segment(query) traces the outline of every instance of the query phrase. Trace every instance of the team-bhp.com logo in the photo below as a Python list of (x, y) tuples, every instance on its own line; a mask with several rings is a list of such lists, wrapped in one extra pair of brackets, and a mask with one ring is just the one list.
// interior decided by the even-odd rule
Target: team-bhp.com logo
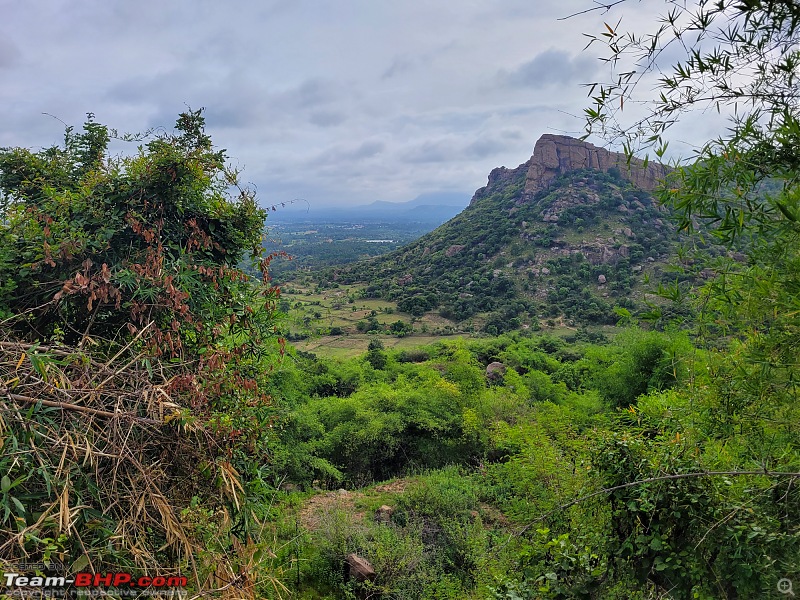
[(78, 572), (73, 577), (55, 576), (30, 576), (17, 573), (7, 573), (3, 575), (5, 587), (10, 589), (21, 588), (63, 588), (67, 587), (84, 588), (106, 588), (110, 587), (134, 589), (154, 589), (185, 588), (187, 584), (187, 578), (182, 576), (173, 576), (169, 577), (159, 576), (135, 576), (127, 572), (119, 572), (102, 574), (98, 573)]

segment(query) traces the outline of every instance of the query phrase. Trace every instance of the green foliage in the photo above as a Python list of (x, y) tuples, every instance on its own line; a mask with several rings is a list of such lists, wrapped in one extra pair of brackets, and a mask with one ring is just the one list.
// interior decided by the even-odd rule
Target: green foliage
[[(707, 284), (694, 286), (681, 280), (661, 291), (675, 303), (693, 304), (699, 309), (694, 327), (699, 342), (711, 350), (690, 373), (690, 403), (683, 401), (680, 410), (669, 410), (671, 427), (684, 427), (673, 435), (692, 435), (695, 456), (677, 453), (662, 439), (630, 439), (627, 448), (613, 451), (618, 467), (636, 455), (624, 479), (637, 478), (663, 462), (665, 469), (702, 469), (705, 463), (736, 470), (767, 470), (771, 464), (792, 471), (798, 465), (796, 418), (797, 345), (798, 235), (797, 203), (799, 108), (796, 100), (797, 44), (800, 39), (800, 11), (794, 2), (722, 2), (673, 5), (652, 36), (609, 29), (606, 38), (612, 66), (624, 55), (636, 57), (644, 71), (661, 74), (644, 119), (631, 126), (617, 120), (624, 102), (641, 100), (632, 74), (614, 77), (615, 83), (593, 87), (595, 108), (587, 110), (589, 128), (623, 139), (629, 154), (637, 144), (653, 147), (660, 156), (666, 150), (666, 133), (688, 110), (708, 106), (731, 115), (728, 131), (702, 145), (693, 160), (677, 167), (658, 195), (680, 218), (680, 224), (699, 246), (707, 235), (731, 250), (710, 258), (699, 253), (683, 253), (687, 274), (705, 269)], [(683, 518), (685, 544), (646, 551), (644, 544), (662, 544), (647, 530), (627, 539), (628, 548), (643, 560), (652, 581), (674, 588), (676, 597), (761, 596), (773, 591), (775, 581), (795, 569), (797, 513), (790, 494), (778, 520), (770, 502), (785, 483), (755, 478), (742, 483), (705, 480), (624, 492), (631, 500), (628, 511), (634, 512), (645, 503), (652, 508), (647, 517), (662, 530), (682, 526), (670, 519), (673, 504)], [(677, 39), (684, 54), (671, 55), (675, 63), (664, 65), (662, 50)], [(642, 407), (646, 414), (664, 403), (647, 399)], [(651, 422), (650, 435), (659, 428)]]
[[(784, 529), (784, 523), (771, 505), (775, 489), (783, 489), (779, 482), (756, 478), (741, 485), (726, 478), (691, 477), (655, 482), (613, 491), (609, 497), (615, 525), (611, 553), (634, 568), (635, 576), (642, 582), (650, 580), (676, 598), (754, 597), (769, 593), (776, 581), (790, 572), (799, 549), (797, 537)], [(616, 434), (608, 438), (598, 450), (595, 461), (603, 473), (608, 487), (665, 473), (674, 474), (702, 472), (703, 466), (680, 436), (652, 438), (638, 435)]]
[(633, 404), (639, 396), (650, 391), (662, 390), (675, 384), (683, 375), (685, 358), (692, 348), (687, 339), (682, 335), (643, 331), (639, 329), (628, 329), (617, 335), (613, 343), (597, 352), (596, 356), (600, 367), (596, 373), (596, 387), (611, 406), (624, 408)]
[(347, 474), (347, 481), (358, 484), (383, 479), (416, 466), (435, 466), (454, 459), (460, 449), (461, 408), (458, 391), (436, 382), (413, 382), (398, 378), (392, 386), (381, 384), (368, 385), (346, 398), (332, 404), (329, 398), (311, 402), (300, 412), (318, 421), (325, 433), (319, 440), (308, 441), (314, 453)]
[[(399, 309), (417, 317), (435, 309), (445, 318), (462, 323), (479, 316), (483, 332), (493, 336), (519, 329), (523, 324), (535, 329), (541, 314), (562, 315), (573, 323), (599, 325), (615, 323), (614, 303), (644, 309), (644, 303), (631, 299), (631, 292), (642, 283), (648, 260), (662, 262), (679, 237), (662, 225), (667, 215), (656, 206), (649, 194), (610, 174), (591, 170), (578, 170), (558, 177), (549, 188), (532, 197), (524, 192), (526, 170), (523, 166), (476, 194), (476, 201), (449, 222), (416, 241), (379, 258), (337, 268), (319, 276), (320, 281), (367, 282), (369, 295), (396, 302)], [(597, 241), (602, 224), (614, 224), (615, 242), (602, 250)], [(562, 207), (557, 222), (543, 222), (543, 216), (554, 206)], [(601, 290), (597, 284), (600, 274), (610, 282)], [(656, 281), (661, 279), (661, 273), (647, 267)], [(365, 322), (360, 331), (380, 328)]]
[(235, 183), (235, 174), (224, 167), (224, 153), (214, 150), (204, 130), (200, 111), (181, 114), (175, 134), (161, 134), (150, 141), (133, 156), (107, 157), (109, 131), (90, 116), (81, 134), (67, 129), (64, 146), (33, 152), (19, 148), (0, 151), (0, 239), (4, 240), (0, 254), (0, 281), (4, 281), (0, 303), (5, 313), (15, 315), (13, 325), (24, 336), (41, 339), (62, 338), (68, 343), (77, 342), (90, 333), (108, 339), (121, 335), (125, 326), (135, 333), (154, 323), (145, 338), (158, 348), (166, 339), (172, 355), (185, 346), (201, 347), (221, 321), (233, 313), (238, 321), (256, 321), (257, 312), (246, 313), (253, 295), (236, 268), (247, 252), (259, 253), (265, 211), (258, 208), (251, 193), (243, 190), (236, 200), (228, 198), (227, 187)]
[(383, 343), (379, 339), (375, 338), (370, 340), (366, 357), (367, 362), (371, 365), (373, 369), (380, 370), (384, 369), (387, 364), (387, 356), (385, 352)]
[[(35, 152), (19, 148), (0, 150), (0, 317), (3, 321), (0, 360), (0, 392), (3, 396), (0, 434), (0, 528), (7, 543), (0, 550), (1, 560), (79, 557), (76, 569), (90, 564), (94, 570), (137, 568), (153, 572), (174, 572), (193, 563), (201, 587), (212, 587), (222, 571), (241, 573), (237, 589), (266, 574), (266, 564), (252, 558), (264, 552), (263, 523), (270, 513), (268, 499), (272, 491), (268, 452), (276, 410), (268, 393), (268, 375), (284, 352), (283, 340), (276, 336), (275, 289), (266, 284), (268, 259), (260, 256), (265, 213), (224, 164), (224, 153), (213, 148), (200, 111), (181, 114), (174, 132), (136, 138), (147, 141), (133, 155), (108, 156), (111, 132), (90, 117), (79, 134), (68, 128), (63, 146)], [(249, 254), (257, 262), (263, 281), (253, 281), (239, 266)]]
[(413, 326), (409, 323), (407, 323), (401, 320), (397, 320), (390, 325), (389, 329), (391, 332), (399, 337), (403, 337), (413, 332)]
[[(474, 487), (458, 470), (448, 469), (423, 476), (407, 490), (396, 497), (397, 507), (390, 523), (356, 523), (343, 512), (328, 513), (324, 524), (314, 536), (312, 567), (308, 575), (315, 581), (336, 589), (341, 596), (379, 594), (387, 597), (440, 599), (473, 597), (472, 591), (480, 588), (478, 582), (487, 576), (483, 570), (492, 560), (487, 556), (488, 538), (478, 513), (471, 509), (478, 508)], [(344, 577), (342, 567), (345, 557), (352, 551), (368, 560), (376, 570), (376, 579), (371, 582), (357, 583)]]
[[(672, 597), (735, 597), (738, 592), (754, 597), (768, 593), (777, 577), (793, 575), (798, 551), (796, 531), (800, 498), (788, 481), (759, 476), (722, 478), (694, 477), (628, 486), (571, 502), (594, 491), (658, 476), (743, 468), (759, 470), (752, 457), (773, 455), (772, 468), (790, 472), (797, 469), (791, 436), (776, 421), (794, 413), (770, 410), (764, 393), (762, 419), (744, 411), (735, 395), (746, 395), (744, 371), (737, 380), (725, 355), (694, 350), (684, 335), (629, 328), (618, 333), (611, 344), (568, 346), (554, 337), (513, 334), (491, 339), (445, 342), (415, 352), (415, 362), (390, 359), (380, 372), (359, 358), (337, 368), (361, 368), (355, 392), (345, 398), (327, 397), (302, 404), (292, 418), (297, 422), (283, 442), (293, 447), (298, 481), (349, 486), (450, 464), (455, 466), (417, 476), (404, 490), (356, 507), (361, 512), (389, 502), (395, 510), (389, 522), (342, 522), (335, 553), (327, 550), (327, 541), (311, 541), (306, 551), (315, 556), (305, 581), (319, 589), (333, 588), (343, 595), (377, 593), (429, 597), (480, 597), (487, 585), (498, 598), (646, 598), (668, 593)], [(373, 584), (354, 584), (341, 576), (344, 553), (357, 552), (386, 571)], [(504, 379), (487, 386), (484, 365), (499, 359), (508, 364)], [(620, 411), (610, 400), (627, 393)]]

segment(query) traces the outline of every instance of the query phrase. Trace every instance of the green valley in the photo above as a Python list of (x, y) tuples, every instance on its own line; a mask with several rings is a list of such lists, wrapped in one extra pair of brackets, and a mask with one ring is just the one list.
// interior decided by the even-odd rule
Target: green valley
[[(63, 142), (46, 148), (0, 148), (0, 546), (0, 596), (352, 600), (730, 600), (789, 597), (800, 579), (800, 95), (800, 10), (793, 3), (722, 1), (689, 8), (674, 2), (654, 34), (628, 33), (606, 21), (599, 37), (611, 68), (621, 69), (632, 51), (650, 79), (628, 70), (590, 88), (592, 106), (585, 110), (587, 131), (618, 142), (621, 154), (564, 135), (544, 134), (519, 168), (497, 168), (463, 211), (425, 235), (411, 223), (421, 211), (450, 216), (455, 206), (431, 210), (423, 194), (410, 220), (383, 237), (381, 221), (362, 237), (353, 221), (281, 230), (300, 256), (297, 270), (276, 267), (282, 247), (264, 245), (269, 213), (207, 133), (204, 110), (182, 112), (173, 128), (121, 136), (89, 115), (82, 129), (65, 128)], [(665, 132), (705, 99), (731, 115), (731, 129), (671, 166), (633, 155), (637, 140), (661, 159), (667, 155)], [(350, 182), (365, 182), (389, 146), (379, 131), (356, 146), (338, 145), (343, 114), (319, 110), (308, 126), (323, 127), (338, 144), (292, 164), (335, 175), (345, 160), (364, 161)], [(439, 143), (408, 144), (401, 154), (407, 163), (437, 170), (445, 157)], [(297, 101), (323, 109), (340, 94), (311, 81)], [(419, 125), (403, 116), (403, 136), (449, 118), (433, 110)], [(463, 145), (458, 156), (482, 157), (498, 140)], [(391, 199), (403, 191), (391, 163), (385, 189)], [(653, 112), (624, 127), (628, 106)], [(381, 80), (418, 68), (400, 61)], [(649, 103), (636, 99), (652, 81), (658, 92)], [(499, 71), (496, 79), (511, 85), (522, 75)], [(371, 250), (387, 238), (398, 244), (385, 253)], [(658, 61), (686, 52), (671, 70)], [(522, 73), (543, 71), (535, 60)]]

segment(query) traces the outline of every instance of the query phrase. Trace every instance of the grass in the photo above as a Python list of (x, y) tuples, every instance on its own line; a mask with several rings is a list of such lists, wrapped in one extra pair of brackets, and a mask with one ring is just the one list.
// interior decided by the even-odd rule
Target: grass
[[(460, 325), (442, 317), (435, 311), (416, 317), (398, 310), (395, 303), (381, 299), (362, 298), (363, 285), (343, 286), (317, 293), (296, 283), (289, 283), (284, 287), (293, 291), (282, 293), (282, 299), (290, 305), (289, 313), (290, 331), (307, 335), (307, 339), (293, 342), (297, 349), (330, 358), (347, 359), (366, 353), (371, 338), (379, 337), (386, 349), (410, 349), (434, 343), (440, 340), (468, 336), (470, 331), (480, 331), (486, 318), (485, 314), (476, 315)], [(373, 316), (381, 325), (389, 325), (399, 320), (412, 325), (415, 332), (404, 337), (396, 337), (392, 335), (359, 332), (356, 325), (361, 321), (365, 321)], [(554, 327), (547, 327), (545, 318), (541, 326), (544, 331), (563, 337), (573, 335), (578, 327), (567, 327), (560, 318)], [(342, 328), (343, 334), (331, 336), (327, 334), (331, 327)], [(606, 333), (605, 328), (599, 327)]]
[[(312, 337), (323, 336), (322, 343), (318, 340), (297, 345), (298, 347), (323, 345), (331, 347), (331, 351), (340, 356), (351, 356), (349, 353), (342, 354), (337, 348), (351, 349), (347, 343), (343, 347), (338, 341), (334, 342), (325, 335), (331, 328), (338, 327), (344, 330), (345, 336), (360, 339), (364, 336), (357, 329), (358, 322), (373, 318), (379, 323), (387, 326), (399, 320), (412, 325), (415, 331), (414, 337), (422, 337), (428, 340), (441, 335), (447, 336), (459, 330), (458, 325), (454, 322), (443, 318), (434, 311), (417, 318), (399, 310), (394, 302), (381, 299), (362, 298), (364, 285), (343, 286), (329, 290), (319, 291), (295, 282), (289, 282), (283, 287), (282, 300), (289, 306), (290, 331), (296, 334), (304, 334)], [(388, 338), (387, 347), (396, 345), (396, 338)], [(365, 346), (359, 342), (358, 347)]]

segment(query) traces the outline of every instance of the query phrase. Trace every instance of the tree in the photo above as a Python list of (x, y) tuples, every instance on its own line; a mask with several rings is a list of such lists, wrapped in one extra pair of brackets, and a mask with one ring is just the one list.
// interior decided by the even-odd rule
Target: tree
[[(703, 143), (691, 161), (680, 164), (661, 192), (661, 200), (678, 211), (681, 229), (692, 231), (699, 225), (723, 242), (732, 243), (741, 237), (791, 241), (798, 231), (798, 204), (796, 185), (800, 167), (800, 79), (800, 55), (796, 49), (800, 39), (800, 4), (771, 0), (719, 0), (712, 3), (701, 0), (694, 8), (667, 1), (668, 8), (654, 33), (620, 32), (620, 22), (615, 28), (605, 23), (605, 31), (599, 36), (591, 36), (590, 44), (604, 40), (608, 50), (607, 60), (612, 69), (612, 82), (591, 84), (593, 107), (585, 109), (587, 134), (596, 133), (623, 146), (629, 157), (634, 150), (652, 148), (660, 159), (667, 150), (667, 131), (692, 111), (713, 109), (730, 113), (731, 129), (716, 139)], [(625, 121), (625, 106), (644, 106), (644, 116), (634, 117), (632, 122)], [(663, 64), (662, 55), (677, 48), (684, 58), (672, 64)], [(655, 83), (657, 94), (642, 90), (642, 83)], [(621, 1), (599, 7), (609, 10)]]
[[(728, 246), (728, 254), (711, 259), (700, 252), (677, 257), (687, 266), (711, 271), (709, 282), (695, 287), (682, 283), (663, 289), (661, 294), (678, 302), (693, 302), (699, 311), (694, 338), (709, 349), (689, 375), (690, 419), (683, 434), (695, 438), (684, 447), (673, 440), (658, 450), (654, 445), (617, 480), (613, 473), (625, 462), (615, 455), (601, 470), (613, 482), (642, 479), (652, 464), (667, 465), (670, 446), (679, 446), (683, 455), (695, 454), (691, 466), (672, 467), (698, 471), (715, 464), (748, 472), (771, 469), (795, 472), (800, 465), (797, 348), (800, 343), (800, 69), (800, 4), (775, 0), (700, 0), (694, 5), (669, 1), (653, 33), (623, 32), (620, 23), (609, 25), (589, 43), (605, 42), (613, 80), (591, 85), (592, 106), (586, 110), (587, 130), (622, 144), (629, 157), (637, 150), (651, 148), (659, 158), (665, 156), (670, 128), (694, 111), (712, 109), (729, 115), (729, 129), (703, 144), (689, 160), (678, 162), (657, 196), (676, 213), (679, 226), (699, 249), (707, 235)], [(800, 519), (800, 496), (787, 481), (765, 477), (737, 488), (714, 482), (715, 489), (698, 514), (697, 529), (680, 534), (687, 540), (693, 536), (701, 541), (680, 548), (682, 575), (666, 582), (650, 567), (641, 575), (669, 588), (675, 597), (695, 597), (704, 593), (735, 597), (748, 592), (729, 583), (744, 573), (750, 593), (765, 594), (780, 577), (794, 576), (800, 549), (795, 529)], [(652, 533), (654, 522), (674, 530), (679, 524), (657, 502), (649, 513), (649, 523), (638, 532), (618, 531), (617, 547), (629, 548)], [(647, 505), (649, 492), (645, 488), (626, 498), (630, 508)], [(668, 500), (684, 503), (708, 494), (689, 490)], [(666, 435), (663, 427), (654, 427), (641, 438)], [(726, 534), (706, 550), (701, 548), (721, 530)], [(691, 549), (709, 552), (705, 559), (690, 558)], [(664, 59), (677, 53), (682, 57), (670, 65)], [(622, 2), (599, 6), (605, 11)], [(775, 512), (776, 498), (785, 503)], [(738, 513), (747, 504), (748, 515)]]
[(381, 370), (385, 368), (387, 363), (387, 357), (384, 348), (383, 342), (377, 338), (372, 338), (368, 345), (368, 351), (366, 357), (367, 362), (376, 370)]
[[(247, 253), (259, 258), (265, 211), (257, 206), (251, 192), (237, 187), (236, 173), (226, 168), (224, 151), (215, 150), (205, 132), (201, 111), (182, 113), (176, 125), (177, 132), (156, 135), (132, 156), (108, 156), (110, 132), (90, 115), (80, 134), (68, 127), (63, 146), (34, 152), (19, 147), (0, 150), (0, 311), (25, 338), (76, 343), (93, 336), (111, 340), (149, 328), (145, 336), (155, 350), (168, 346), (171, 354), (181, 354), (186, 344), (198, 346), (211, 336), (224, 318), (255, 321), (255, 314), (246, 312), (247, 277), (237, 268)], [(238, 189), (237, 198), (229, 198), (228, 189)]]
[[(258, 207), (253, 194), (237, 185), (236, 173), (225, 166), (225, 153), (212, 147), (200, 110), (180, 114), (175, 132), (125, 138), (144, 143), (132, 155), (112, 156), (107, 152), (113, 133), (90, 115), (81, 132), (67, 128), (63, 145), (35, 152), (22, 148), (0, 149), (0, 433), (0, 447), (14, 449), (0, 455), (3, 480), (0, 507), (0, 561), (49, 560), (50, 555), (81, 557), (76, 563), (98, 571), (124, 568), (171, 574), (192, 564), (194, 586), (212, 587), (222, 574), (250, 595), (260, 568), (242, 558), (261, 548), (260, 534), (269, 504), (269, 448), (276, 411), (271, 405), (269, 374), (284, 349), (275, 327), (278, 290), (270, 286), (261, 241), (266, 212)], [(253, 279), (244, 269), (249, 254), (262, 280)], [(60, 507), (71, 507), (66, 521), (51, 518)]]
[[(592, 86), (594, 107), (586, 110), (588, 130), (622, 142), (629, 154), (637, 147), (654, 147), (658, 156), (665, 154), (667, 131), (690, 111), (711, 108), (730, 112), (730, 128), (717, 138), (704, 143), (692, 160), (678, 164), (659, 194), (660, 200), (678, 214), (679, 228), (695, 234), (694, 241), (707, 234), (728, 245), (732, 252), (712, 260), (697, 260), (697, 266), (710, 267), (717, 276), (693, 293), (701, 311), (700, 333), (733, 333), (745, 341), (741, 356), (747, 356), (749, 367), (761, 369), (760, 377), (742, 377), (743, 389), (753, 390), (757, 382), (787, 398), (795, 395), (796, 346), (800, 343), (800, 322), (797, 299), (800, 286), (800, 69), (800, 4), (770, 0), (719, 0), (713, 3), (701, 1), (693, 8), (666, 1), (668, 9), (653, 34), (625, 33), (607, 24), (602, 35), (592, 37), (592, 42), (605, 40), (614, 81)], [(630, 123), (624, 122), (625, 106), (643, 101), (648, 113)], [(648, 99), (640, 85), (656, 72), (657, 93)], [(661, 64), (666, 49), (683, 51), (684, 58), (671, 65)], [(664, 290), (673, 299), (682, 301), (686, 286)]]

